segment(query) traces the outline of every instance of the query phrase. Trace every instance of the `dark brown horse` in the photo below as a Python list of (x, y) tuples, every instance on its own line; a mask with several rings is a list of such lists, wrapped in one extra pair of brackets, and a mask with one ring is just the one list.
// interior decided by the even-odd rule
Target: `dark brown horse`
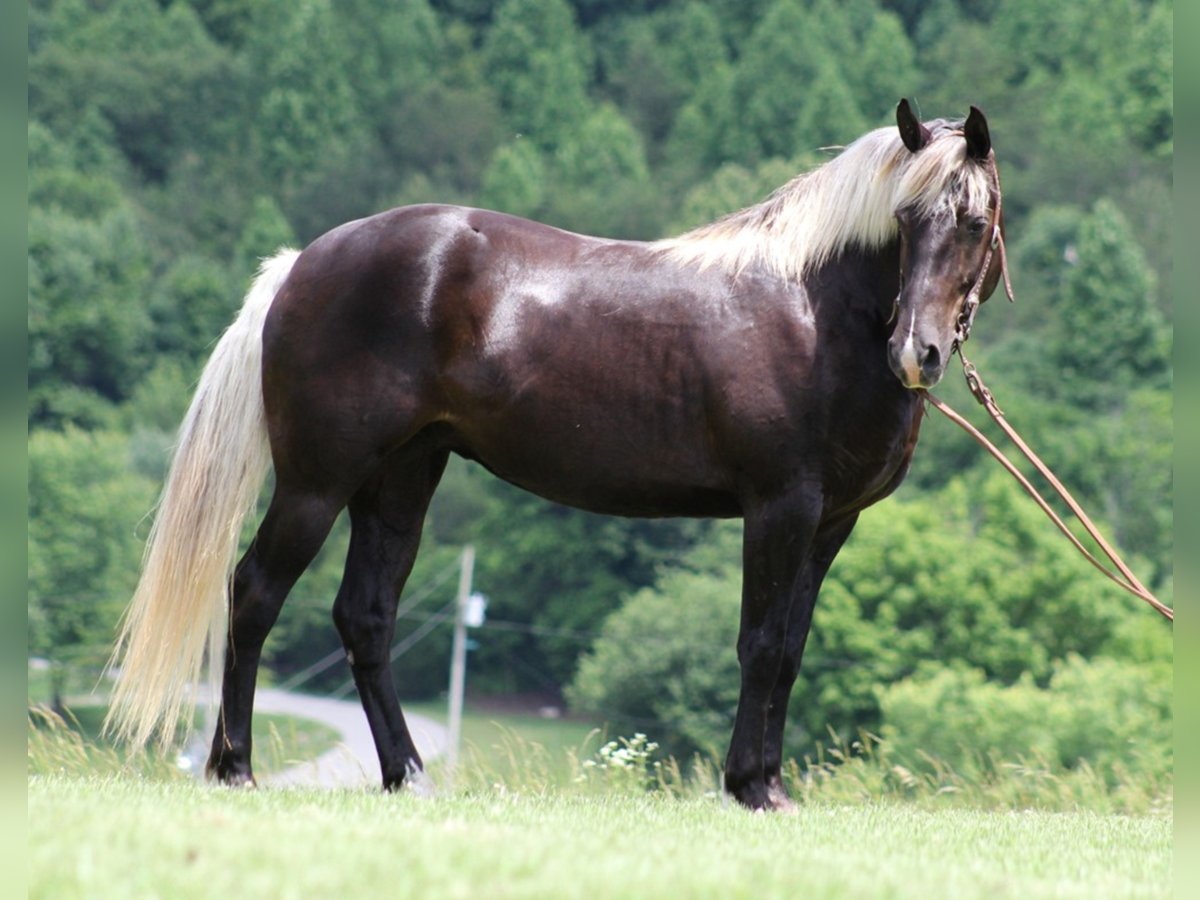
[[(427, 507), (451, 452), (478, 461), (501, 478), (562, 504), (624, 516), (743, 517), (744, 585), (738, 646), (742, 688), (724, 775), (727, 791), (748, 808), (780, 808), (789, 803), (780, 778), (784, 718), (822, 579), (862, 509), (888, 495), (903, 479), (917, 439), (922, 388), (937, 383), (954, 348), (969, 294), (987, 296), (999, 276), (987, 246), (998, 225), (999, 189), (985, 117), (974, 108), (965, 122), (919, 122), (902, 101), (896, 128), (873, 131), (760, 204), (670, 241), (639, 243), (580, 236), (496, 212), (432, 205), (398, 209), (337, 227), (299, 253), (285, 252), (268, 261), (207, 367), (188, 414), (118, 650), (122, 666), (112, 723), (136, 745), (171, 729), (205, 655), (224, 662), (221, 714), (207, 770), (225, 784), (252, 783), (250, 724), (260, 649), (291, 587), (316, 554), (340, 510), (349, 507), (353, 536), (333, 613), (379, 753), (385, 788), (396, 788), (421, 764), (405, 724), (387, 661), (398, 597), (413, 564)], [(239, 529), (273, 462), (276, 490), (252, 545), (234, 568)]]

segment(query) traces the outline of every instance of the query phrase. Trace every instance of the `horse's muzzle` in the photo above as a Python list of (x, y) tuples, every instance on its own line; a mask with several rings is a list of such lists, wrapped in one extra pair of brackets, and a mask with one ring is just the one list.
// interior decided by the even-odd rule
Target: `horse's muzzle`
[(937, 346), (933, 344), (917, 344), (910, 338), (900, 345), (894, 338), (888, 345), (888, 359), (891, 369), (904, 386), (911, 389), (920, 389), (933, 387), (939, 382), (945, 371), (945, 358)]

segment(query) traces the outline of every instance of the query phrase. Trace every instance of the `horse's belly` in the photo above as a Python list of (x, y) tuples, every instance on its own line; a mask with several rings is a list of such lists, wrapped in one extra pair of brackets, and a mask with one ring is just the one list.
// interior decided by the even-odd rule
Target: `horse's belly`
[(685, 516), (726, 517), (742, 514), (729, 479), (697, 437), (680, 434), (671, 442), (652, 441), (644, 428), (636, 434), (628, 422), (567, 415), (553, 422), (507, 417), (499, 421), (456, 428), (455, 452), (477, 461), (503, 479), (551, 501), (599, 513), (643, 517)]

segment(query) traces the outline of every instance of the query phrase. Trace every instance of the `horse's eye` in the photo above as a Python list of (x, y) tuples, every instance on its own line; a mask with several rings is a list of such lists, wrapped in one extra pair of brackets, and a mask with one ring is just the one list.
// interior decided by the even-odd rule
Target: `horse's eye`
[(971, 216), (964, 221), (963, 225), (969, 238), (976, 239), (982, 237), (987, 227), (987, 221), (981, 217), (975, 216)]

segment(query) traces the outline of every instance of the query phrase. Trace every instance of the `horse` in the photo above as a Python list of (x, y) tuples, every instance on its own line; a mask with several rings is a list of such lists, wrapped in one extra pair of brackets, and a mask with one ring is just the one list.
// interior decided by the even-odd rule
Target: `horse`
[[(992, 252), (1000, 234), (1000, 185), (986, 119), (975, 106), (964, 120), (920, 121), (902, 99), (893, 126), (868, 132), (814, 170), (792, 179), (762, 202), (669, 240), (638, 242), (579, 235), (498, 212), (442, 205), (403, 207), (337, 226), (298, 252), (286, 249), (263, 264), (237, 316), (214, 348), (187, 412), (113, 658), (120, 671), (108, 727), (135, 747), (169, 738), (205, 660), (222, 675), (219, 719), (205, 771), (222, 784), (253, 786), (250, 721), (261, 648), (293, 584), (314, 558), (340, 512), (348, 507), (352, 538), (332, 613), (377, 748), (385, 791), (398, 788), (422, 771), (387, 662), (398, 599), (414, 563), (426, 510), (451, 453), (476, 461), (500, 478), (552, 501), (600, 513), (637, 517), (740, 517), (743, 521), (743, 583), (737, 651), (741, 688), (723, 775), (726, 792), (752, 811), (791, 807), (781, 776), (784, 723), (822, 580), (863, 509), (890, 494), (905, 477), (917, 441), (924, 389), (938, 383), (977, 306), (996, 286), (1000, 267)], [(252, 543), (235, 565), (239, 535), (272, 466), (274, 493)]]

